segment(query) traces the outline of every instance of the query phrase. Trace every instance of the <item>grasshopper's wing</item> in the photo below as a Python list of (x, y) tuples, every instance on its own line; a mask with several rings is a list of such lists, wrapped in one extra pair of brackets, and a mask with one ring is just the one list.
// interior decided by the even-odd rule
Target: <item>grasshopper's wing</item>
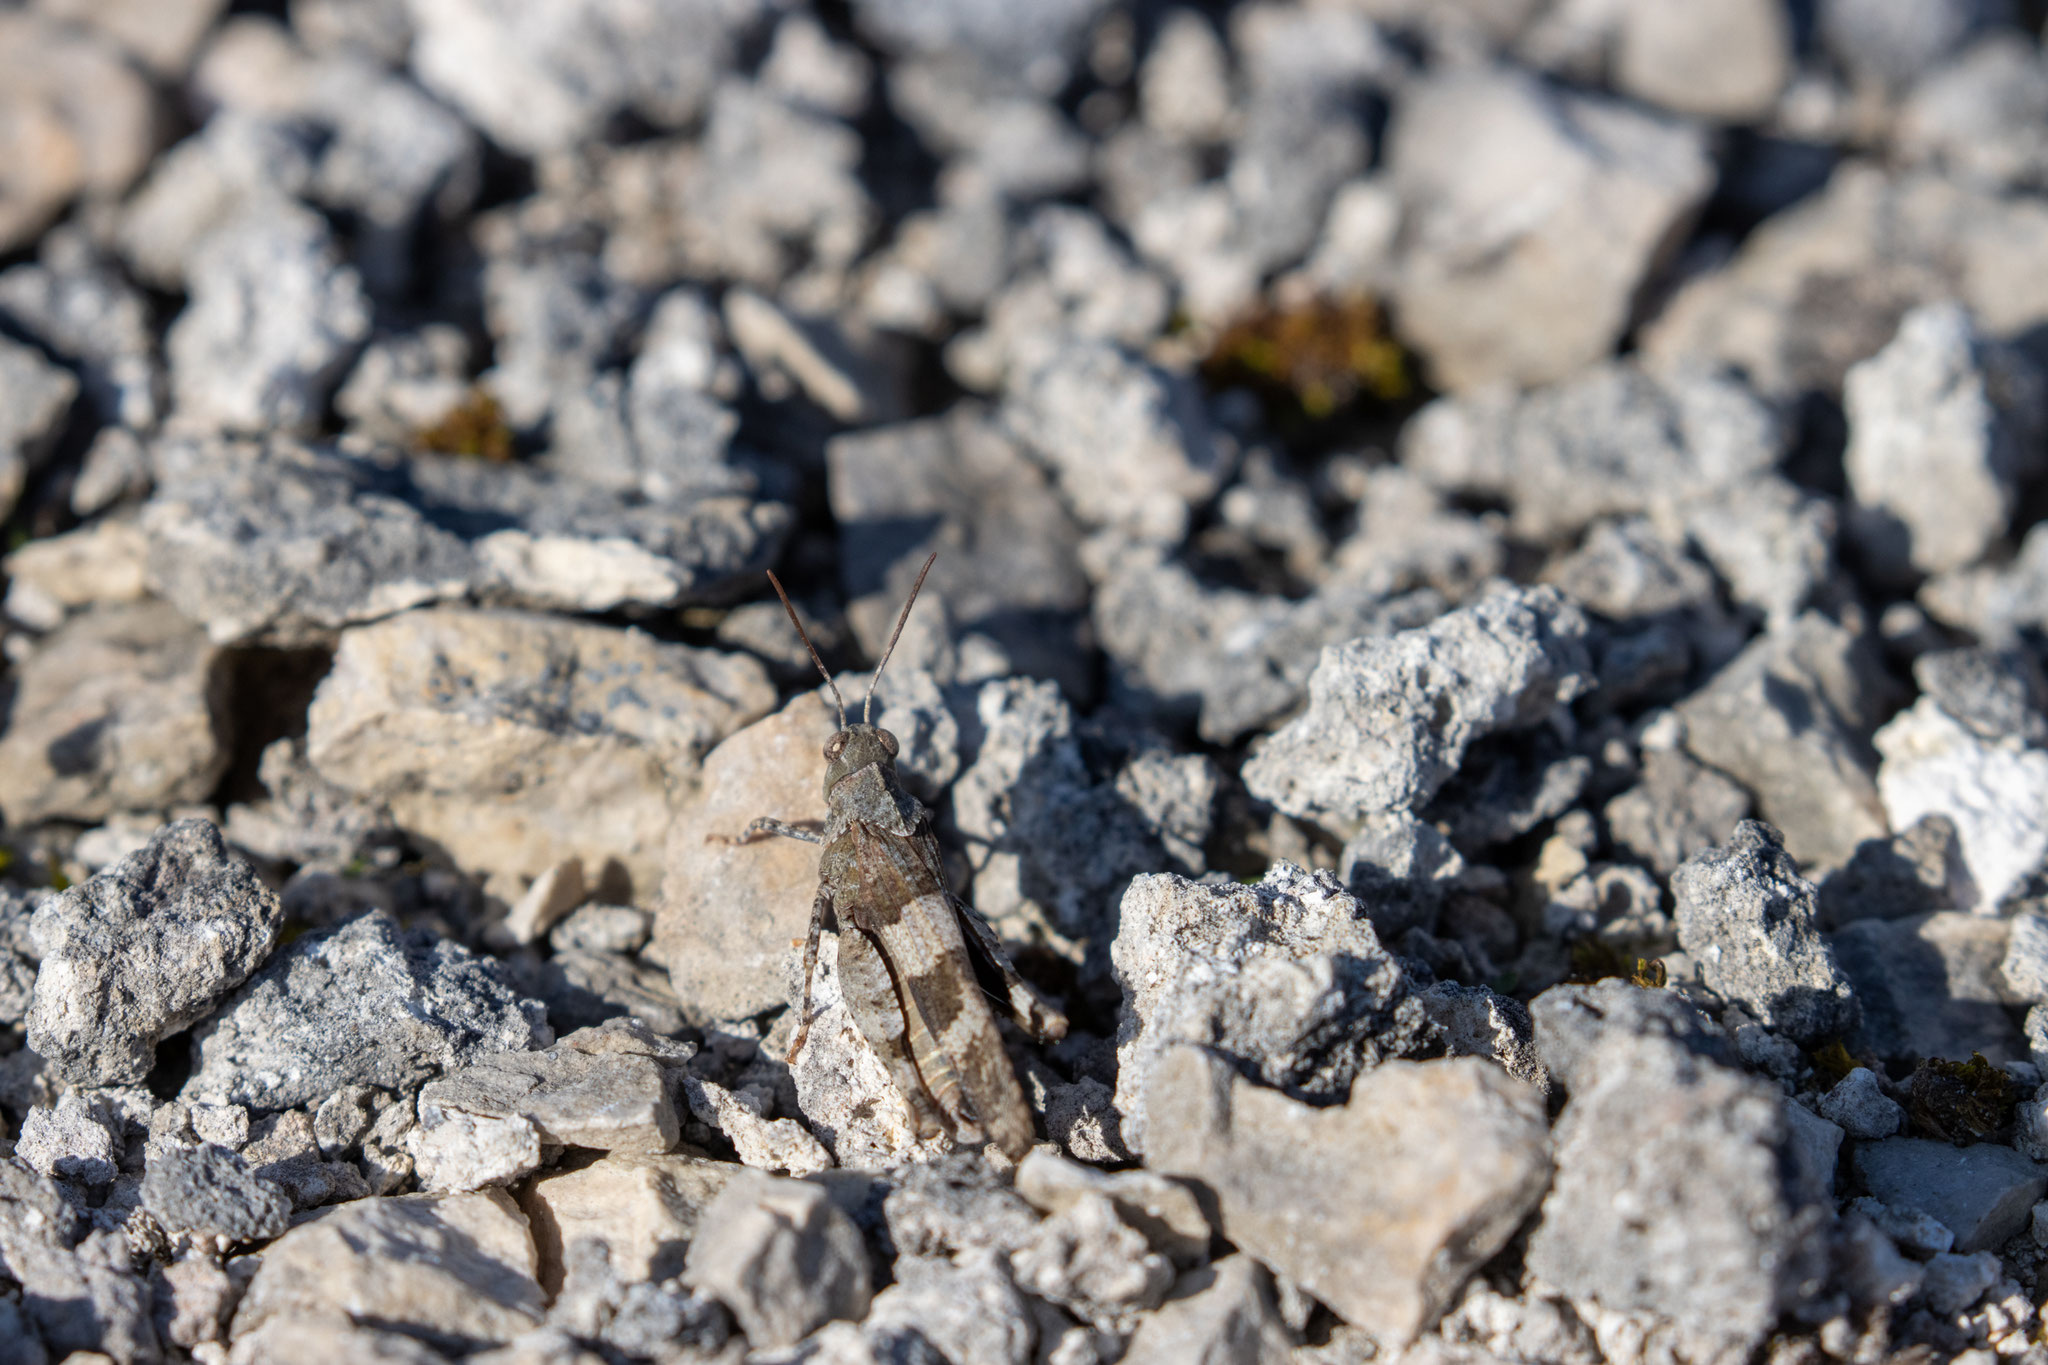
[(1057, 1041), (1065, 1036), (1068, 1026), (1067, 1017), (1018, 974), (995, 932), (972, 906), (949, 893), (949, 901), (961, 926), (967, 947), (977, 964), (989, 976), (999, 979), (1003, 989), (1000, 998), (1004, 999), (1011, 1015), (1033, 1038), (1041, 1042)]
[(983, 997), (960, 925), (940, 875), (936, 843), (925, 824), (908, 840), (856, 825), (854, 829), (862, 886), (854, 921), (871, 935), (895, 984), (910, 1054), (926, 1090), (964, 1138), (981, 1131), (1014, 1158), (1023, 1155), (1035, 1140), (1031, 1117), (991, 1010)]

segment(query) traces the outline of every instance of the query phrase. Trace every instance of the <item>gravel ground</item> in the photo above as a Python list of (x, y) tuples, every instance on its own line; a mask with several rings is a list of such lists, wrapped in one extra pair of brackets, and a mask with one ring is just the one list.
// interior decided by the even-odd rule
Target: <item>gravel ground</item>
[[(2048, 1359), (2048, 67), (2038, 0), (528, 0), (18, 0), (0, 4), (0, 666), (0, 1365), (456, 1361), (488, 1365), (1821, 1365)], [(836, 714), (764, 571), (776, 570), (846, 696), (866, 696), (921, 564), (938, 557), (874, 696), (904, 800), (859, 768), (833, 801), (884, 825), (926, 813), (931, 861), (979, 914), (924, 1014), (909, 948), (839, 910), (805, 979), (817, 846), (733, 840), (757, 817), (822, 822)], [(1020, 977), (962, 966), (999, 939)]]

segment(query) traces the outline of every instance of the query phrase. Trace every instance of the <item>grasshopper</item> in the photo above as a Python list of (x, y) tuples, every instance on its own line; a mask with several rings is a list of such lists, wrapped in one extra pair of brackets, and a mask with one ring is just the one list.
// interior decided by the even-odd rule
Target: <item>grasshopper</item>
[(822, 844), (819, 882), (805, 943), (801, 1002), (788, 1057), (793, 1062), (805, 1043), (811, 1021), (811, 991), (821, 932), (831, 920), (839, 933), (838, 972), (848, 1011), (904, 1096), (920, 1138), (948, 1132), (961, 1144), (993, 1143), (1016, 1159), (1035, 1141), (1032, 1120), (987, 998), (995, 999), (1035, 1040), (1052, 1041), (1064, 1036), (1068, 1021), (1018, 975), (990, 926), (947, 888), (929, 811), (902, 789), (895, 769), (900, 743), (891, 732), (869, 723), (873, 695), (937, 553), (921, 569), (863, 699), (860, 723), (848, 724), (844, 701), (775, 574), (767, 574), (833, 697), (840, 728), (823, 749), (828, 817), (822, 833), (768, 817), (755, 819), (735, 842), (745, 844), (774, 834)]

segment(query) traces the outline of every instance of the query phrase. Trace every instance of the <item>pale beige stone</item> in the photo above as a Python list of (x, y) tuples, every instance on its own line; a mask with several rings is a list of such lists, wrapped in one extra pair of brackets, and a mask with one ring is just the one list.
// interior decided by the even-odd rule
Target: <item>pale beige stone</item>
[(159, 602), (103, 606), (86, 612), (46, 638), (18, 669), (5, 737), (0, 737), (0, 806), (10, 827), (58, 817), (94, 823), (117, 811), (156, 811), (206, 799), (227, 764), (224, 654), (196, 627)]
[(1474, 1058), (1387, 1062), (1356, 1080), (1345, 1106), (1316, 1109), (1240, 1077), (1227, 1063), (1204, 1049), (1176, 1044), (1152, 1066), (1147, 1087), (1150, 1167), (1204, 1181), (1216, 1192), (1225, 1237), (1388, 1345), (1405, 1344), (1430, 1325), (1454, 1300), (1465, 1279), (1502, 1246), (1545, 1192), (1551, 1171), (1542, 1097), (1489, 1062)]
[(227, 1356), (228, 1365), (354, 1365), (442, 1365), (446, 1358), (421, 1340), (399, 1332), (363, 1327), (340, 1314), (316, 1314), (266, 1320), (260, 1327), (238, 1336)]
[(148, 542), (132, 517), (110, 517), (59, 535), (30, 541), (4, 558), (4, 567), (8, 582), (6, 605), (8, 615), (36, 629), (54, 629), (69, 612), (97, 602), (124, 603), (141, 599), (146, 593), (144, 574)]
[(145, 165), (154, 143), (155, 101), (146, 81), (106, 43), (32, 11), (0, 10), (0, 168), (0, 252), (25, 244), (80, 191), (114, 193), (126, 187)]
[(540, 1282), (551, 1295), (561, 1289), (564, 1251), (579, 1238), (599, 1237), (609, 1245), (611, 1266), (624, 1281), (651, 1279), (658, 1271), (679, 1269), (686, 1245), (695, 1235), (700, 1215), (741, 1166), (692, 1155), (646, 1155), (615, 1153), (586, 1166), (540, 1177), (521, 1197), (538, 1252)]
[[(500, 1189), (470, 1194), (371, 1198), (340, 1205), (290, 1231), (269, 1248), (237, 1311), (232, 1332), (237, 1341), (272, 1322), (324, 1315), (470, 1341), (506, 1342), (538, 1324), (544, 1311), (534, 1240), (516, 1203)], [(275, 1361), (294, 1358), (287, 1352), (264, 1357)]]
[(739, 836), (755, 817), (769, 816), (793, 823), (824, 820), (822, 748), (837, 730), (835, 712), (819, 693), (805, 693), (779, 711), (733, 735), (706, 756), (697, 795), (680, 807), (669, 833), (666, 871), (651, 954), (667, 968), (685, 1017), (693, 1024), (749, 1016), (785, 1003), (782, 964), (793, 940), (804, 937), (818, 881), (818, 846), (777, 837), (743, 845), (716, 841)]
[(643, 632), (520, 612), (437, 608), (413, 611), (343, 632), (333, 668), (310, 706), (307, 756), (322, 776), (360, 796), (386, 803), (401, 826), (429, 838), (509, 902), (544, 872), (573, 857), (608, 896), (644, 895), (656, 885), (671, 799), (688, 793), (704, 753), (732, 731), (766, 713), (776, 695), (763, 667), (750, 657), (665, 643)]

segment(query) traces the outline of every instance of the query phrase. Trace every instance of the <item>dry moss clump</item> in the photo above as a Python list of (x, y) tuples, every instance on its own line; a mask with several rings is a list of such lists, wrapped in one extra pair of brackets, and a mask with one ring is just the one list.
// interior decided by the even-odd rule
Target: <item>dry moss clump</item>
[(479, 458), (495, 462), (507, 462), (514, 456), (514, 434), (499, 404), (489, 393), (478, 387), (472, 387), (465, 399), (436, 422), (418, 431), (413, 439), (415, 447), (426, 452)]
[(1415, 386), (1407, 353), (1387, 330), (1381, 307), (1369, 297), (1340, 300), (1318, 297), (1297, 308), (1264, 306), (1232, 323), (1218, 337), (1202, 367), (1205, 379), (1214, 387), (1244, 385), (1310, 421), (1323, 421), (1360, 399), (1393, 405), (1414, 396)]

